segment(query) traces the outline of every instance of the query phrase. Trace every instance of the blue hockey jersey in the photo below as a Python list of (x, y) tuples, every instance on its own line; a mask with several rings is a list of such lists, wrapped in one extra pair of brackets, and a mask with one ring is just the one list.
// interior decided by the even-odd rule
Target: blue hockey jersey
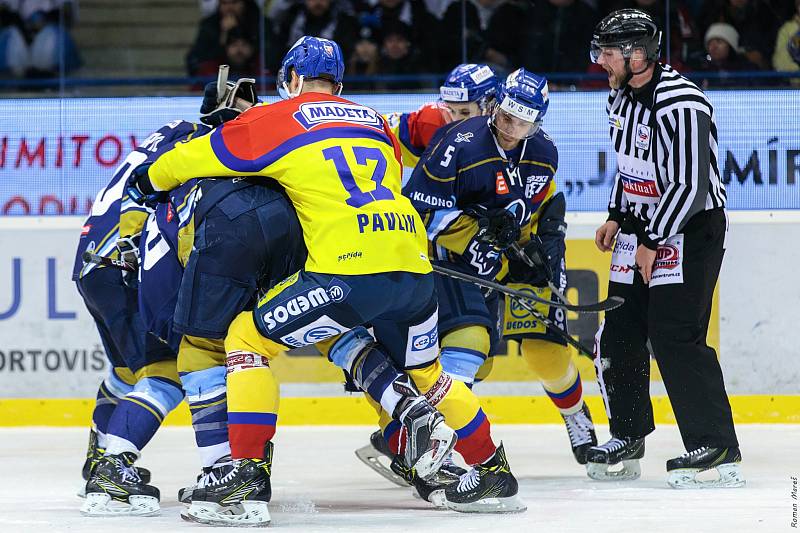
[[(211, 130), (207, 126), (176, 119), (150, 134), (134, 151), (132, 151), (115, 171), (109, 183), (98, 192), (89, 215), (82, 228), (74, 265), (72, 279), (76, 280), (94, 269), (103, 267), (95, 264), (83, 264), (82, 255), (86, 250), (104, 257), (119, 258), (115, 244), (120, 235), (130, 235), (139, 232), (148, 213), (147, 209), (132, 202), (125, 194), (125, 184), (130, 174), (137, 166), (148, 162), (152, 163), (161, 155), (169, 150), (176, 144), (206, 133)], [(126, 213), (127, 219), (138, 226), (138, 230), (120, 227), (120, 217), (122, 212)]]
[[(440, 129), (419, 161), (403, 191), (421, 215), (427, 230), (432, 259), (449, 262), (465, 267), (473, 273), (484, 276), (498, 271), (486, 264), (498, 260), (497, 254), (493, 257), (486, 257), (486, 251), (474, 249), (473, 239), (478, 231), (477, 219), (467, 213), (476, 206), (487, 208), (512, 208), (522, 229), (521, 246), (528, 242), (531, 234), (535, 232), (539, 209), (556, 191), (554, 178), (558, 165), (558, 152), (551, 138), (541, 129), (530, 139), (523, 141), (508, 154), (497, 143), (487, 118), (483, 116), (457, 122)], [(472, 241), (473, 249), (468, 249)]]

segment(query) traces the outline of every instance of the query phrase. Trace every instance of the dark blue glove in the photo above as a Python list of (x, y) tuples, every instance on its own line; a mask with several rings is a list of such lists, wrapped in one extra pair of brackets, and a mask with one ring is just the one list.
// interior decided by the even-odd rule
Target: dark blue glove
[(473, 208), (464, 211), (478, 220), (478, 231), (474, 239), (479, 243), (489, 245), (499, 251), (503, 251), (509, 247), (520, 238), (521, 233), (518, 221), (514, 213), (504, 208), (487, 209), (482, 206), (476, 206)]
[(546, 246), (538, 235), (533, 235), (530, 241), (521, 251), (527, 258), (519, 257), (516, 251), (506, 251), (509, 258), (509, 281), (516, 283), (523, 283), (539, 287), (545, 287), (553, 279), (554, 265), (557, 270), (557, 261), (561, 261), (557, 249), (548, 250), (554, 246)]
[(132, 201), (138, 204), (153, 208), (158, 204), (168, 201), (168, 194), (164, 191), (155, 191), (150, 181), (148, 174), (148, 170), (152, 163), (145, 163), (135, 168), (131, 173), (126, 183), (126, 192)]

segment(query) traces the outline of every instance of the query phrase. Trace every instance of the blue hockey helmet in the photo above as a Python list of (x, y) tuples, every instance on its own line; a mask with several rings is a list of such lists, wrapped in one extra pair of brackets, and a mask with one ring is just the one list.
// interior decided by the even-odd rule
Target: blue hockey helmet
[(454, 68), (448, 75), (444, 83), (440, 88), (440, 97), (442, 101), (450, 103), (466, 103), (473, 102), (477, 103), (482, 111), (486, 110), (491, 99), (495, 96), (498, 80), (494, 72), (489, 66), (481, 64), (461, 64)]
[[(298, 96), (302, 89), (303, 79), (322, 79), (330, 81), (336, 85), (336, 95), (340, 94), (345, 67), (342, 52), (338, 44), (332, 40), (309, 36), (303, 36), (295, 42), (284, 58), (278, 74), (277, 85), (282, 97), (287, 98)], [(300, 85), (295, 93), (291, 93), (288, 88), (292, 70), (296, 72), (300, 79)]]
[(498, 87), (495, 106), (491, 118), (493, 126), (506, 135), (519, 139), (529, 138), (536, 134), (540, 127), (549, 105), (549, 92), (546, 78), (520, 68), (510, 74)]

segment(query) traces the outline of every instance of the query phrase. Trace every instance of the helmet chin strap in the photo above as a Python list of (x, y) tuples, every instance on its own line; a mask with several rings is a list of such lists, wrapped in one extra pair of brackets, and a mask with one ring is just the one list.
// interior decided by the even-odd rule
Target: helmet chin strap
[(650, 65), (650, 61), (646, 61), (643, 69), (637, 72), (633, 72), (630, 66), (630, 57), (625, 58), (625, 77), (622, 84), (620, 88), (626, 87), (634, 75), (642, 74), (647, 71)]

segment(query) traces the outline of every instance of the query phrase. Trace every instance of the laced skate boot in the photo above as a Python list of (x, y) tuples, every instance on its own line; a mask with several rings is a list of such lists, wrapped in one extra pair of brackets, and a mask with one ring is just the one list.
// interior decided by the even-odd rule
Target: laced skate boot
[(271, 496), (271, 473), (273, 449), (272, 441), (265, 446), (265, 459), (242, 459), (234, 460), (230, 469), (220, 478), (202, 487), (195, 488), (191, 495), (191, 505), (180, 513), (184, 520), (216, 526), (251, 527), (267, 526), (271, 519), (268, 506)]
[[(740, 470), (741, 454), (738, 447), (725, 448), (701, 447), (673, 459), (668, 460), (666, 464), (668, 475), (667, 481), (670, 486), (677, 489), (710, 488), (736, 488), (745, 486), (745, 480)], [(710, 480), (696, 480), (697, 474), (716, 468), (719, 478)]]
[(598, 445), (590, 410), (584, 401), (582, 408), (578, 411), (570, 415), (562, 415), (568, 432), (573, 453), (576, 460), (579, 464), (584, 465), (587, 463), (587, 453), (590, 447)]
[(466, 470), (457, 465), (453, 460), (451, 452), (448, 456), (440, 468), (432, 478), (427, 481), (423, 480), (419, 477), (414, 469), (409, 468), (401, 455), (396, 455), (391, 464), (391, 468), (393, 472), (404, 480), (404, 484), (413, 486), (418, 496), (422, 499), (440, 507), (444, 506), (442, 497), (436, 501), (431, 498), (431, 494), (436, 491), (443, 489), (459, 480), (460, 476), (466, 473)]
[(81, 513), (88, 516), (117, 516), (121, 515), (150, 516), (159, 514), (160, 510), (159, 504), (160, 492), (156, 487), (144, 483), (133, 464), (137, 457), (134, 453), (126, 452), (119, 455), (104, 456), (97, 463), (86, 485), (86, 499), (81, 508)]
[[(90, 429), (89, 441), (87, 449), (86, 458), (82, 468), (82, 477), (84, 481), (88, 481), (95, 467), (106, 451), (98, 446), (98, 440), (96, 430)], [(141, 467), (135, 467), (144, 484), (149, 484), (152, 475), (148, 469)], [(85, 482), (77, 493), (79, 497), (84, 498), (86, 485)]]
[(199, 475), (195, 484), (179, 489), (178, 494), (178, 498), (179, 502), (187, 505), (191, 504), (192, 496), (194, 489), (203, 487), (215, 483), (229, 472), (233, 467), (233, 461), (229, 455), (226, 455), (219, 459), (210, 467), (204, 467)]
[(370, 435), (370, 443), (355, 451), (356, 456), (365, 464), (383, 477), (395, 484), (402, 487), (407, 487), (409, 484), (402, 476), (395, 473), (391, 467), (384, 464), (383, 462), (390, 463), (384, 459), (392, 460), (393, 455), (386, 442), (381, 431), (378, 430)]
[[(644, 438), (639, 439), (623, 438), (622, 439), (614, 437), (604, 444), (589, 448), (587, 455), (587, 474), (592, 479), (600, 481), (625, 481), (638, 479), (641, 474), (639, 460), (644, 456), (645, 446)], [(623, 463), (621, 469), (610, 470), (612, 466), (619, 464)]]
[(404, 457), (405, 462), (413, 468), (421, 479), (427, 481), (434, 476), (455, 445), (457, 438), (456, 432), (445, 424), (444, 416), (435, 409), (424, 396), (407, 396), (399, 402), (395, 412), (400, 414), (396, 417), (402, 424), (400, 436), (401, 444), (401, 453)]
[(507, 513), (522, 512), (526, 510), (528, 506), (518, 497), (518, 483), (511, 472), (502, 443), (497, 449), (493, 457), (481, 464), (474, 467), (459, 477), (458, 481), (449, 485), (443, 490), (435, 491), (430, 497), (434, 503), (456, 511), (468, 513)]

